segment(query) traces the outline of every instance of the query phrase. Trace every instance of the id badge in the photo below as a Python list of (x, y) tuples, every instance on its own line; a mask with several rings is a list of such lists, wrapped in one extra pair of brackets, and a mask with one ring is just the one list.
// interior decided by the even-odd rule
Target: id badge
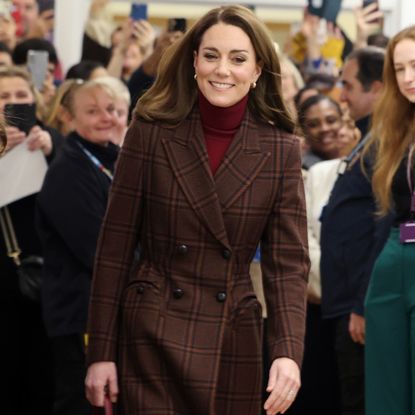
[(415, 243), (415, 222), (413, 221), (411, 222), (407, 222), (400, 224), (400, 243), (404, 244), (411, 243)]

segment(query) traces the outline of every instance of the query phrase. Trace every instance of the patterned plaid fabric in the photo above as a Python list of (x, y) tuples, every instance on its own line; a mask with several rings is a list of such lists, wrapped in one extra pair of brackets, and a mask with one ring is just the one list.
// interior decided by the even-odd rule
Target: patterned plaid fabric
[[(198, 112), (194, 112), (175, 129), (167, 129), (156, 123), (134, 122), (130, 128), (118, 163), (98, 248), (90, 309), (88, 362), (115, 361), (118, 367), (120, 390), (119, 409), (121, 414), (170, 415), (257, 415), (260, 410), (262, 375), (262, 326), (261, 307), (254, 294), (249, 275), (249, 266), (260, 240), (264, 283), (268, 309), (270, 354), (272, 358), (287, 356), (302, 364), (306, 287), (309, 264), (307, 247), (305, 203), (300, 165), (299, 140), (271, 125), (257, 124), (248, 113), (214, 177), (211, 173)], [(138, 266), (132, 266), (137, 245), (141, 251)]]

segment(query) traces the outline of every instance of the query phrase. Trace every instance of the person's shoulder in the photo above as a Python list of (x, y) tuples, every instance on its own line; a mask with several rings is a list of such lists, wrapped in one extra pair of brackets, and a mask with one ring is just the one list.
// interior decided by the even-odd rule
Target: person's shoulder
[(59, 152), (51, 163), (47, 172), (46, 179), (49, 180), (60, 180), (62, 176), (64, 177), (68, 174), (73, 174), (76, 176), (78, 176), (83, 165), (85, 165), (84, 160), (86, 159), (82, 155), (80, 148), (76, 144), (74, 139), (71, 134), (65, 138), (61, 148)]
[(330, 173), (331, 172), (337, 172), (338, 169), (341, 162), (341, 158), (335, 158), (337, 159), (325, 160), (317, 163), (310, 167), (309, 171), (309, 175), (315, 176), (319, 176)]

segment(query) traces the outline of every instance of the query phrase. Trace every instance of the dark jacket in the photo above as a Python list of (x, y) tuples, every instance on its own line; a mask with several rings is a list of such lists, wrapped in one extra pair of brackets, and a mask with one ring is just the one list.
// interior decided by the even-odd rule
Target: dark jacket
[(320, 263), (322, 294), (322, 309), (323, 317), (330, 318), (342, 316), (353, 312), (360, 315), (364, 314), (364, 300), (373, 265), (385, 242), (391, 225), (391, 217), (376, 219), (376, 207), (369, 177), (373, 158), (369, 156), (365, 158), (365, 173), (362, 168), (360, 158), (350, 165), (343, 175), (339, 175), (332, 190), (330, 198), (322, 213), (321, 220), (321, 258)]
[(84, 140), (76, 133), (72, 133), (67, 138), (60, 153), (49, 169), (37, 202), (37, 218), (38, 232), (42, 243), (45, 263), (42, 296), (44, 319), (49, 336), (59, 336), (85, 332), (86, 319), (93, 265), (98, 234), (105, 211), (110, 184), (110, 180), (85, 154), (76, 142), (79, 141), (105, 165), (108, 169), (112, 170), (118, 153), (117, 147), (110, 143), (106, 148)]

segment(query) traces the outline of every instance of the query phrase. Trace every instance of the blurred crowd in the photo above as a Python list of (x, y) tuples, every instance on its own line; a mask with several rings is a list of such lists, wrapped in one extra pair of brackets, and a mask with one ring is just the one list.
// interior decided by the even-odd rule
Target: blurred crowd
[[(44, 414), (87, 414), (91, 410), (83, 394), (84, 358), (87, 309), (96, 242), (104, 214), (115, 162), (138, 98), (151, 86), (157, 75), (157, 67), (165, 51), (183, 36), (183, 29), (153, 27), (148, 20), (126, 18), (120, 24), (108, 11), (108, 0), (93, 0), (84, 33), (82, 59), (64, 73), (53, 43), (53, 6), (39, 0), (13, 0), (2, 4), (0, 11), (0, 120), (4, 123), (7, 136), (6, 154), (25, 142), (30, 151), (42, 151), (49, 167), (41, 192), (10, 203), (8, 207), (23, 256), (37, 255), (46, 259), (41, 303), (34, 303), (22, 297), (18, 287), (15, 263), (8, 257), (4, 237), (0, 234), (0, 272), (3, 283), (0, 303), (5, 316), (2, 340), (6, 367), (6, 396), (2, 406), (7, 414), (39, 413)], [(382, 32), (382, 12), (373, 4), (354, 10), (357, 37), (352, 41), (340, 26), (311, 13), (306, 7), (298, 32), (291, 34), (283, 45), (276, 45), (280, 60), (282, 93), (303, 141), (303, 168), (308, 206), (308, 231), (312, 268), (309, 281), (307, 328), (301, 391), (289, 414), (364, 414), (364, 320), (363, 302), (373, 262), (382, 246), (393, 218), (375, 222), (375, 205), (367, 173), (371, 170), (371, 154), (361, 154), (369, 131), (371, 115), (382, 86), (382, 71), (388, 39)], [(11, 123), (6, 110), (11, 103), (35, 106), (34, 124), (24, 131), (18, 123)], [(260, 268), (259, 259), (251, 265), (254, 284), (260, 287)], [(48, 272), (55, 274), (57, 269), (60, 276), (59, 280), (47, 278)]]

